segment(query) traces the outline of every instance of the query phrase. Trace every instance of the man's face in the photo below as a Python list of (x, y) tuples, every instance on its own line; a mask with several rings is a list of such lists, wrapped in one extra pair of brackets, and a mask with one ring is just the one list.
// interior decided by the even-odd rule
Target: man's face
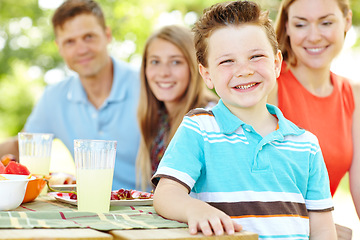
[(55, 29), (56, 33), (56, 43), (59, 49), (59, 52), (70, 69), (71, 69), (79, 74), (80, 78), (92, 78), (101, 74), (101, 71), (109, 60), (109, 56), (107, 50), (107, 46), (111, 40), (111, 33), (109, 29), (103, 29), (96, 17), (90, 14), (81, 14), (65, 22), (62, 28), (58, 27)]

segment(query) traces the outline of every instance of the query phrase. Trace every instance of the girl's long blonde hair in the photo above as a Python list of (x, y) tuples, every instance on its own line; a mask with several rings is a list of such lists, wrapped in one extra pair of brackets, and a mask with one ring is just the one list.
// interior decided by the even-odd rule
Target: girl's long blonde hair
[(136, 162), (137, 176), (137, 185), (141, 184), (141, 189), (144, 190), (150, 185), (150, 180), (152, 172), (151, 166), (150, 151), (151, 145), (158, 133), (159, 129), (157, 129), (159, 118), (158, 112), (162, 108), (164, 108), (164, 104), (155, 97), (150, 88), (145, 74), (148, 48), (151, 42), (155, 39), (161, 39), (170, 42), (180, 49), (186, 60), (190, 69), (190, 79), (188, 87), (176, 108), (171, 116), (170, 123), (170, 131), (166, 140), (166, 145), (170, 142), (185, 114), (190, 110), (197, 107), (205, 107), (211, 101), (217, 101), (218, 97), (207, 89), (198, 71), (198, 65), (196, 60), (193, 39), (190, 29), (181, 26), (171, 25), (162, 28), (150, 36), (147, 41), (143, 53), (140, 76), (141, 80), (140, 99), (138, 109), (138, 118), (141, 135), (140, 145)]

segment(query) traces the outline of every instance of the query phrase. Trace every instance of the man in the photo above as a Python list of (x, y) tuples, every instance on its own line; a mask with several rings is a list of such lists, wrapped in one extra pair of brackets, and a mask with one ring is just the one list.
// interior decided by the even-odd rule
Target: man
[[(107, 46), (112, 38), (111, 30), (105, 25), (105, 20), (101, 9), (97, 3), (91, 0), (67, 0), (55, 12), (52, 20), (56, 42), (59, 52), (69, 68), (76, 72), (78, 76), (72, 76), (54, 85), (47, 87), (42, 97), (34, 108), (25, 125), (24, 131), (31, 132), (53, 133), (55, 138), (59, 138), (63, 142), (73, 155), (74, 150), (73, 143), (74, 139), (100, 139), (117, 141), (117, 153), (114, 174), (113, 189), (125, 188), (130, 189), (135, 189), (135, 161), (139, 143), (139, 133), (136, 114), (139, 92), (139, 79), (138, 72), (130, 68), (126, 63), (117, 61), (108, 55)], [(11, 153), (18, 155), (17, 138), (0, 145), (0, 154)]]

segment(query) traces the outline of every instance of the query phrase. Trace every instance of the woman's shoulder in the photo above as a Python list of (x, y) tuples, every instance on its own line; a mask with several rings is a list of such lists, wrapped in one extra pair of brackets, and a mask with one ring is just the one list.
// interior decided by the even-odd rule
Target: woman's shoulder
[(351, 87), (355, 95), (359, 95), (360, 91), (360, 78), (355, 80), (354, 79), (350, 79), (344, 78), (347, 80)]
[(334, 84), (336, 84), (342, 89), (343, 93), (348, 94), (354, 95), (354, 98), (360, 94), (360, 79), (355, 80), (353, 79), (349, 79), (349, 78), (338, 75), (332, 72), (331, 71), (331, 75), (333, 83)]
[(349, 83), (350, 83), (354, 98), (355, 102), (355, 105), (359, 105), (360, 103), (360, 79), (356, 80), (358, 81), (354, 80), (349, 81)]

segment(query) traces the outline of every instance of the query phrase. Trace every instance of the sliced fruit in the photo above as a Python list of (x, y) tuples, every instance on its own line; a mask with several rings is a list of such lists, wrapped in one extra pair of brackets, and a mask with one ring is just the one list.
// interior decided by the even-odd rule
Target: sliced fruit
[(1, 161), (4, 166), (7, 166), (10, 161), (16, 161), (16, 157), (12, 154), (8, 154), (4, 155), (1, 157)]
[(25, 175), (29, 175), (30, 173), (30, 172), (27, 168), (27, 167), (19, 163), (12, 161), (10, 161), (8, 165), (5, 168), (5, 173), (8, 174), (14, 174)]
[(5, 173), (5, 167), (1, 161), (0, 164), (0, 174)]

